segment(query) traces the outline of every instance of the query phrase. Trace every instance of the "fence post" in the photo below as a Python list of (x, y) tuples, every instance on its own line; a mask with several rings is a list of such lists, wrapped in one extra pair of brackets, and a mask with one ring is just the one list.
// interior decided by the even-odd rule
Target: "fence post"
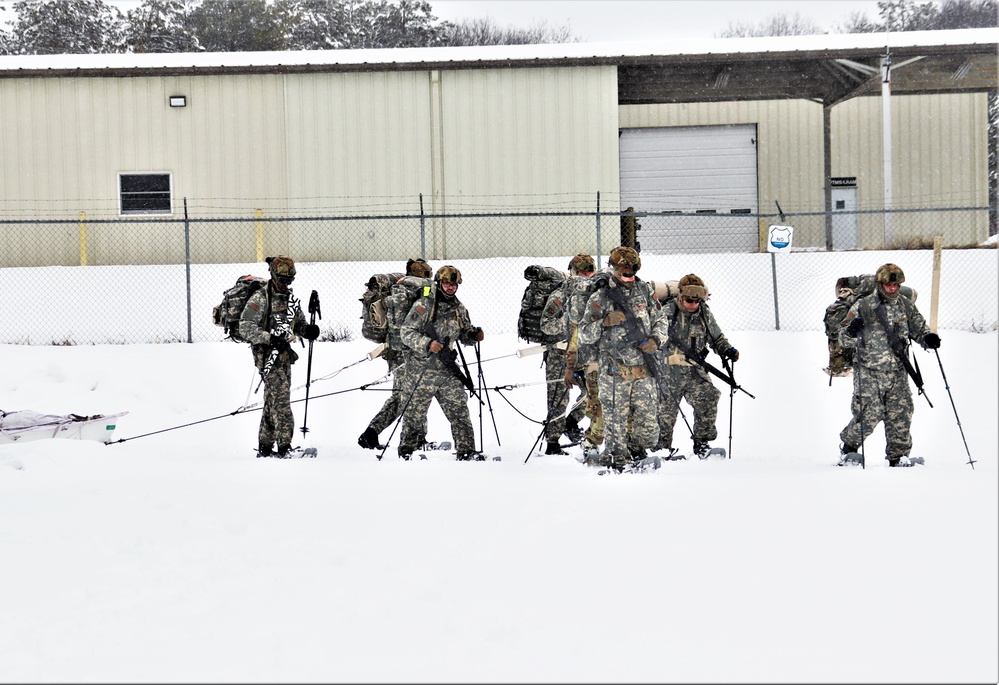
[(597, 271), (602, 268), (601, 227), (600, 200), (600, 191), (597, 191), (596, 198), (596, 239)]
[(86, 221), (86, 212), (82, 211), (79, 214), (79, 254), (80, 266), (88, 266), (88, 261), (87, 228)]
[(264, 241), (263, 222), (261, 221), (263, 214), (262, 209), (257, 208), (255, 211), (256, 220), (255, 225), (256, 259), (257, 263), (264, 261)]
[(932, 284), (931, 289), (931, 301), (929, 326), (931, 331), (937, 332), (939, 295), (942, 254), (942, 236), (935, 236), (933, 242)]
[(188, 210), (186, 196), (183, 201), (184, 205), (184, 223), (185, 245), (186, 285), (187, 309), (187, 343), (193, 343), (192, 330), (191, 284), (190, 236)]
[(423, 194), (419, 193), (420, 219), (420, 253), (421, 259), (426, 260), (425, 241), (425, 220), (423, 200)]
[(776, 253), (770, 252), (772, 272), (773, 292), (774, 304), (775, 326), (775, 330), (780, 331), (779, 318), (779, 311), (778, 294), (777, 281), (775, 257)]

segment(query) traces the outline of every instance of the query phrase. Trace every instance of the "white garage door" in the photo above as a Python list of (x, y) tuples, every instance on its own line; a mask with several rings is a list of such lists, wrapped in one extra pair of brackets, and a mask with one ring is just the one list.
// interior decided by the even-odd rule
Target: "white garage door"
[(620, 136), (621, 208), (633, 207), (636, 212), (659, 213), (655, 216), (639, 217), (641, 250), (653, 253), (674, 252), (734, 252), (759, 250), (758, 221), (754, 216), (758, 211), (756, 125), (738, 125), (623, 129)]

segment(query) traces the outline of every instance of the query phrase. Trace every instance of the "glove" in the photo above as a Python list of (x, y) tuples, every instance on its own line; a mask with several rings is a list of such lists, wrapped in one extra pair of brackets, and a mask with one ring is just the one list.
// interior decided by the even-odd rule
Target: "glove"
[(574, 366), (567, 365), (565, 369), (564, 376), (564, 380), (567, 387), (572, 388), (575, 384), (575, 373), (576, 371)]
[(602, 325), (606, 327), (611, 327), (620, 325), (625, 320), (626, 316), (622, 311), (612, 311), (605, 316)]
[(318, 325), (312, 324), (304, 324), (302, 331), (302, 336), (308, 340), (312, 341), (317, 339), (320, 334), (320, 329)]
[(270, 345), (280, 353), (285, 351), (290, 350), (290, 343), (286, 337), (272, 334), (270, 336)]
[(435, 354), (439, 352), (443, 349), (444, 345), (440, 341), (434, 340), (429, 344), (429, 349), (430, 353)]
[(658, 348), (658, 342), (654, 337), (650, 337), (643, 343), (639, 347), (643, 353), (650, 354), (655, 352)]
[(931, 349), (935, 350), (940, 348), (940, 339), (937, 333), (930, 332), (925, 335), (923, 341), (924, 344), (927, 349)]
[(472, 335), (472, 339), (477, 342), (481, 342), (484, 338), (484, 333), (481, 327), (476, 327)]
[(864, 327), (864, 323), (862, 319), (857, 317), (852, 320), (848, 326), (846, 331), (849, 336), (854, 338), (858, 336)]
[(727, 350), (723, 355), (734, 362), (738, 360), (740, 355), (738, 350), (734, 347)]

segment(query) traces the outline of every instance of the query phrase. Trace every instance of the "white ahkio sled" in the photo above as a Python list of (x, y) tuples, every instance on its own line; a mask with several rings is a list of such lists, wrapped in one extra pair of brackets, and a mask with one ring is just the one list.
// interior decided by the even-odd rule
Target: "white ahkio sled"
[(7, 444), (45, 439), (58, 438), (85, 440), (92, 440), (108, 443), (116, 427), (118, 419), (129, 412), (123, 412), (105, 415), (101, 414), (88, 416), (75, 414), (57, 415), (40, 413), (30, 410), (8, 411), (0, 410), (0, 444)]

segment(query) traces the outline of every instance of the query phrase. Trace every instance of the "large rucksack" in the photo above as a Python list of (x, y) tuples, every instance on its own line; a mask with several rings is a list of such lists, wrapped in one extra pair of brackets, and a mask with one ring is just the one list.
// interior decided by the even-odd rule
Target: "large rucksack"
[(363, 295), (359, 299), (362, 304), (362, 336), (372, 342), (381, 343), (387, 342), (387, 314), (385, 300), (391, 294), (392, 286), (405, 275), (401, 273), (389, 273), (387, 274), (375, 274), (370, 277)]
[(414, 303), (422, 296), (432, 293), (433, 280), (413, 276), (405, 276), (391, 287), (391, 293), (385, 300), (387, 328), (387, 341), (393, 349), (404, 349), (401, 338), (400, 329)]
[(553, 268), (533, 265), (525, 269), (524, 276), (528, 283), (523, 294), (518, 320), (518, 337), (533, 343), (550, 344), (560, 341), (564, 336), (547, 335), (541, 328), (541, 318), (548, 296), (555, 290), (561, 287), (566, 278), (566, 273)]
[(267, 286), (268, 280), (261, 277), (250, 275), (244, 275), (237, 279), (236, 284), (225, 290), (221, 302), (213, 308), (213, 323), (217, 326), (222, 327), (225, 334), (232, 340), (238, 342), (248, 342), (239, 334), (239, 324), (242, 313), (250, 297), (259, 289)]

